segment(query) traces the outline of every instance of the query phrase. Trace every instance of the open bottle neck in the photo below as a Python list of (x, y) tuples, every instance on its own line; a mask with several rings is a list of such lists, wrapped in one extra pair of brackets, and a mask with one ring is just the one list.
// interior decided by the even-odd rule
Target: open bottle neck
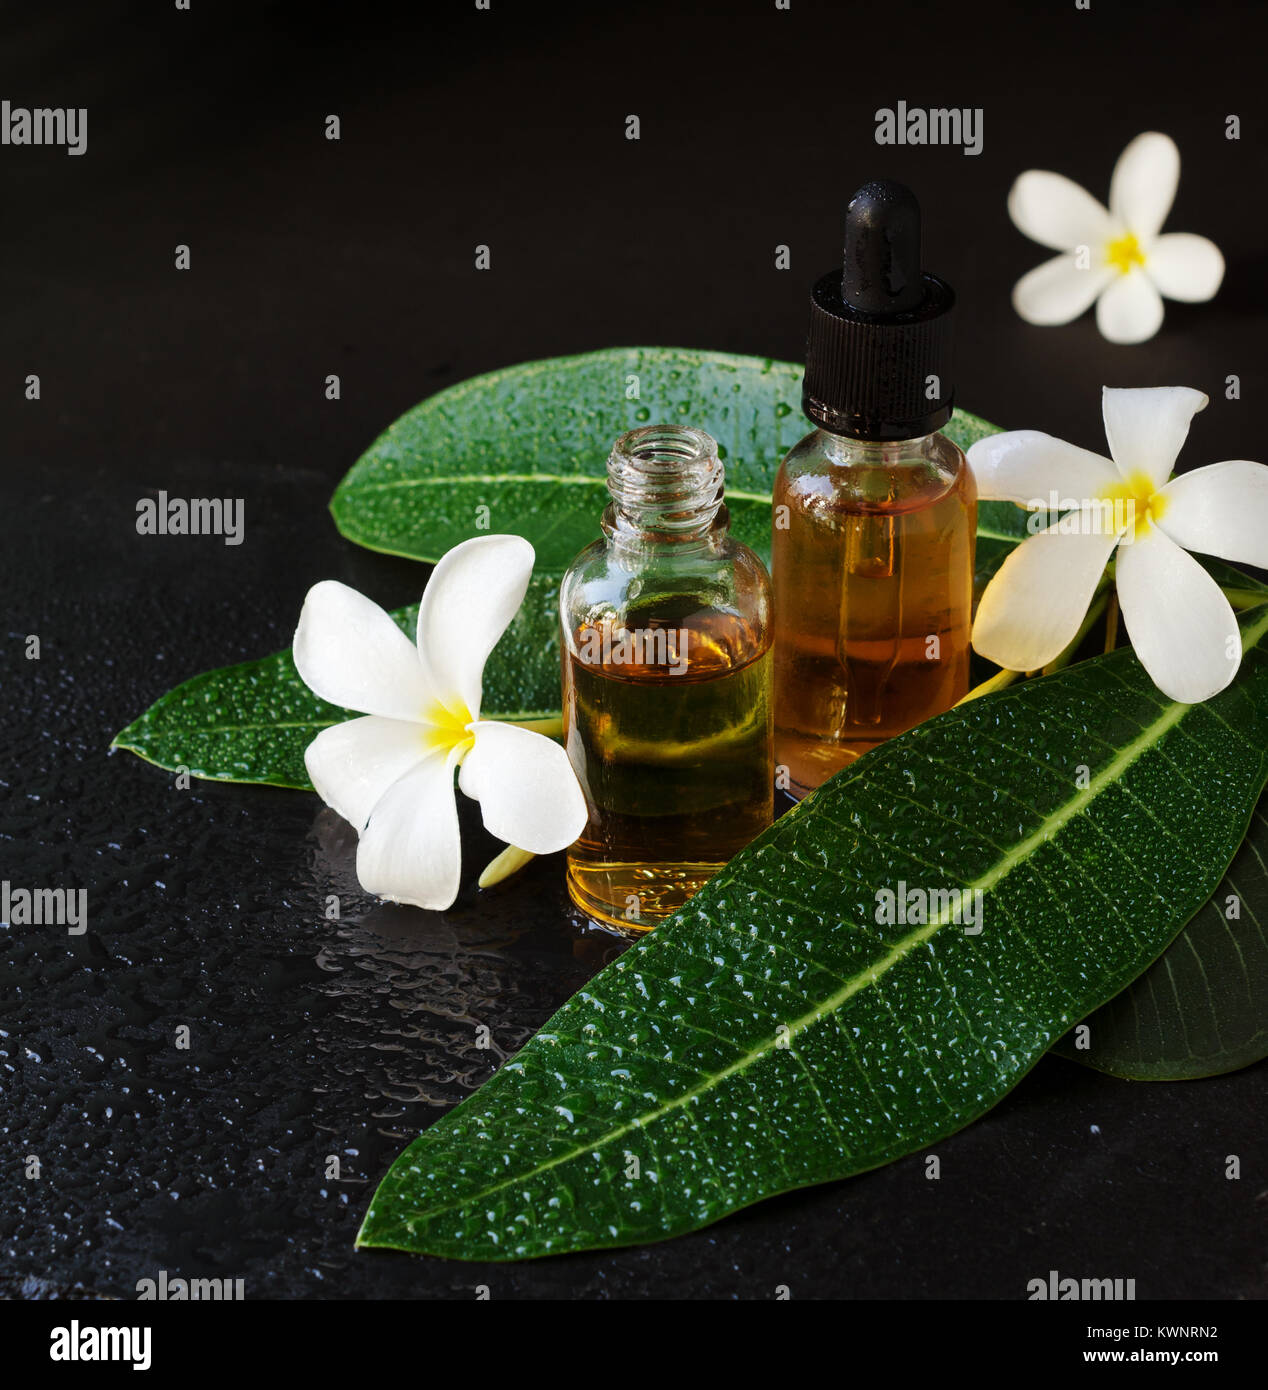
[(707, 540), (720, 522), (725, 525), (726, 511), (723, 506), (724, 472), (714, 440), (705, 432), (685, 425), (649, 425), (627, 433), (617, 440), (607, 462), (607, 484), (612, 500), (603, 517), (603, 530), (618, 545), (696, 546)]

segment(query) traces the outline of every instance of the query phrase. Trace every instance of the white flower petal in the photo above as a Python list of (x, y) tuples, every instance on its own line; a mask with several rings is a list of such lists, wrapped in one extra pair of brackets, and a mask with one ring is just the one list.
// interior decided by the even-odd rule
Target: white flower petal
[(442, 701), (460, 700), (471, 717), (477, 716), (481, 705), (483, 669), (490, 654), (518, 611), (526, 592), (536, 555), (528, 540), (515, 535), (489, 535), (466, 540), (446, 553), (437, 564), (424, 590), (418, 617), (418, 650), (429, 681)]
[(1116, 270), (1097, 259), (1086, 268), (1080, 268), (1071, 252), (1048, 260), (1026, 274), (1013, 286), (1012, 301), (1015, 310), (1025, 321), (1042, 326), (1065, 324), (1078, 317), (1093, 303), (1115, 276)]
[(1009, 500), (1022, 507), (1048, 506), (1053, 491), (1070, 507), (1101, 496), (1121, 480), (1117, 469), (1110, 460), (1037, 431), (1011, 431), (985, 437), (972, 445), (967, 454), (980, 498), (987, 500)]
[(426, 756), (425, 729), (417, 723), (390, 719), (372, 715), (334, 725), (320, 732), (305, 750), (305, 765), (318, 796), (361, 833), (373, 809), (390, 786)]
[(1062, 175), (1050, 171), (1030, 170), (1020, 175), (1011, 188), (1008, 199), (1008, 211), (1014, 223), (1024, 234), (1042, 245), (1061, 251), (1073, 251), (1082, 244), (1095, 249), (1111, 240), (1118, 230), (1108, 211), (1079, 185)]
[(1235, 459), (1196, 469), (1174, 479), (1161, 491), (1166, 503), (1157, 525), (1180, 547), (1234, 562), (1268, 569), (1268, 465)]
[(579, 783), (564, 748), (545, 736), (507, 723), (485, 721), (474, 723), (475, 744), (462, 763), (459, 784), (465, 794), (479, 801), (485, 827), (499, 839), (536, 854), (551, 853), (567, 847), (579, 836), (587, 821), (587, 810)]
[(461, 852), (452, 763), (444, 752), (434, 752), (393, 783), (374, 806), (358, 846), (356, 865), (359, 882), (366, 891), (390, 900), (436, 910), (448, 908), (456, 898), (460, 879)]
[(1113, 216), (1142, 241), (1147, 242), (1158, 234), (1173, 204), (1179, 179), (1180, 159), (1178, 148), (1170, 137), (1157, 132), (1146, 132), (1133, 140), (1122, 153), (1112, 174), (1110, 193), (1110, 209)]
[(1171, 233), (1159, 237), (1148, 250), (1144, 270), (1163, 296), (1177, 301), (1199, 302), (1211, 299), (1217, 291), (1223, 279), (1225, 264), (1222, 254), (1214, 243), (1205, 237), (1184, 233)]
[(1132, 344), (1144, 341), (1153, 336), (1162, 324), (1164, 311), (1161, 295), (1141, 266), (1134, 266), (1125, 274), (1117, 273), (1098, 300), (1096, 317), (1098, 329), (1108, 341), (1120, 344)]
[(1241, 644), (1237, 620), (1227, 599), (1203, 567), (1155, 526), (1142, 527), (1133, 544), (1120, 548), (1116, 565), (1116, 581), (1123, 620), (1139, 660), (1160, 690), (1170, 699), (1194, 704), (1209, 698), (1230, 684), (1241, 662)]
[(420, 720), (429, 694), (413, 644), (384, 610), (364, 596), (338, 581), (321, 581), (308, 591), (293, 641), (293, 658), (301, 679), (320, 697), (344, 708), (401, 720)]
[[(1025, 540), (1011, 552), (988, 585), (979, 604), (972, 635), (973, 646), (984, 657), (1007, 669), (1027, 671), (1041, 668), (1058, 655), (1076, 635), (1118, 537), (1116, 533), (1096, 530), (1096, 516), (1085, 508)], [(1086, 523), (1089, 533), (1059, 530)]]
[(1208, 397), (1200, 391), (1183, 387), (1137, 388), (1124, 389), (1104, 387), (1102, 399), (1104, 425), (1111, 455), (1126, 480), (1137, 474), (1147, 475), (1156, 491), (1165, 484), (1188, 434), (1191, 418), (1208, 404)]

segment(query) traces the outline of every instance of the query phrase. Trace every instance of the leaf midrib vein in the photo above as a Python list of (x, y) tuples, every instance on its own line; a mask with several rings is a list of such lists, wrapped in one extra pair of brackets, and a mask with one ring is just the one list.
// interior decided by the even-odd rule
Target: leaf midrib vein
[[(406, 488), (463, 484), (495, 485), (548, 483), (607, 489), (606, 477), (591, 474), (511, 473), (481, 474), (463, 472), (452, 474), (436, 474), (423, 477), (401, 477), (380, 483), (357, 482), (348, 485), (344, 492), (380, 492)], [(771, 493), (746, 490), (727, 486), (725, 490), (725, 499), (770, 503), (773, 499)], [(1014, 539), (1000, 535), (992, 538)]]
[(336, 718), (322, 720), (311, 720), (290, 722), (276, 721), (223, 725), (208, 725), (186, 724), (180, 726), (180, 733), (213, 734), (253, 731), (311, 728), (323, 728), (347, 721)]
[[(1195, 706), (1172, 703), (1105, 767), (1069, 801), (1046, 817), (1039, 827), (962, 891), (990, 891), (1030, 854), (1093, 801), (1107, 786), (1112, 785), (1171, 729), (1180, 723)], [(703, 1094), (713, 1090), (775, 1048), (778, 1039), (772, 1036), (708, 1079), (649, 1112), (614, 1128), (597, 1140), (580, 1145), (525, 1172), (514, 1174), (476, 1192), (429, 1208), (403, 1223), (412, 1230), (423, 1219), (430, 1221), (450, 1210), (487, 1197), (507, 1187), (521, 1184), (579, 1156), (597, 1151), (635, 1130), (646, 1128)], [(787, 1025), (784, 1035), (789, 1043), (824, 1017), (833, 1014), (858, 992), (883, 979), (891, 969), (945, 926), (948, 919), (937, 919), (896, 942), (886, 955), (849, 979), (840, 989)], [(1268, 617), (1258, 626), (1268, 628)]]

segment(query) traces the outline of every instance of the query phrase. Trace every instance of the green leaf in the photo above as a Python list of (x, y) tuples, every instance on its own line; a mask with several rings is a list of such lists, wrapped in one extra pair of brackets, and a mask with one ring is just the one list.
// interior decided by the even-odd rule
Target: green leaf
[[(1179, 1080), (1222, 1074), (1252, 1064), (1268, 1054), (1268, 868), (1267, 799), (1255, 809), (1246, 841), (1212, 896), (1153, 965), (1126, 990), (1084, 1021), (1090, 1029), (1090, 1048), (1080, 1048), (1073, 1033), (1058, 1041), (1052, 1050), (1062, 1056), (1114, 1075), (1136, 1080)], [(1268, 594), (1268, 585), (1213, 557), (1195, 556), (1222, 586)], [(1230, 921), (1226, 915), (1230, 894), (1240, 901), (1240, 916)]]
[[(203, 673), (176, 687), (117, 735), (112, 746), (126, 749), (166, 769), (186, 768), (195, 776), (206, 779), (311, 789), (302, 754), (320, 729), (356, 716), (315, 696), (298, 677), (289, 649), (261, 659)], [(490, 717), (519, 720), (549, 718), (559, 714), (558, 579), (534, 575), (522, 607), (489, 659), (485, 672), (483, 713)], [(418, 605), (393, 611), (392, 616), (408, 635), (414, 636)]]
[(1068, 1034), (1051, 1049), (1062, 1056), (1116, 1076), (1139, 1080), (1185, 1080), (1238, 1070), (1268, 1056), (1268, 799), (1263, 799), (1253, 813), (1249, 834), (1215, 892), (1158, 960), (1127, 989), (1083, 1021), (1089, 1030), (1087, 1049), (1078, 1047), (1075, 1034)]
[[(599, 535), (598, 520), (606, 502), (605, 465), (611, 442), (622, 432), (648, 420), (687, 419), (710, 430), (726, 454), (733, 529), (768, 558), (770, 486), (783, 452), (808, 429), (800, 413), (800, 365), (704, 351), (644, 348), (612, 350), (524, 364), (463, 382), (424, 401), (389, 428), (345, 477), (330, 505), (343, 534), (371, 548), (433, 562), (460, 540), (501, 527), (532, 539), (539, 559), (525, 604), (496, 649), (486, 671), (484, 714), (522, 720), (553, 718), (560, 714), (558, 575), (584, 545)], [(299, 679), (287, 651), (198, 675), (164, 696), (118, 735), (113, 743), (168, 769), (185, 768), (200, 778), (310, 788), (302, 752), (319, 730), (353, 715), (315, 698)], [(978, 560), (985, 575), (1025, 533), (1025, 512), (1007, 503), (981, 504)], [(946, 431), (965, 448), (998, 427), (959, 411)], [(412, 635), (414, 607), (393, 614)], [(639, 378), (640, 400), (625, 399), (630, 375)], [(484, 505), (491, 507), (490, 525), (477, 526)]]
[[(810, 429), (801, 412), (801, 365), (703, 350), (645, 347), (607, 350), (521, 364), (460, 382), (412, 408), (375, 441), (339, 484), (330, 506), (342, 535), (371, 549), (433, 562), (451, 547), (490, 528), (523, 534), (536, 547), (538, 572), (560, 574), (584, 546), (599, 536), (599, 517), (607, 503), (606, 458), (617, 436), (646, 422), (679, 421), (699, 426), (715, 437), (726, 466), (726, 494), (733, 534), (769, 559), (771, 488), (783, 454)], [(1025, 513), (1007, 503), (986, 503), (981, 511), (980, 534), (1010, 544), (1025, 535)], [(964, 448), (997, 428), (959, 410), (946, 432)], [(627, 396), (636, 378), (638, 398)]]
[[(1127, 649), (955, 709), (880, 747), (828, 782), (741, 854), (670, 921), (601, 972), (473, 1097), (434, 1124), (397, 1159), (375, 1194), (358, 1242), (458, 1258), (502, 1260), (656, 1240), (703, 1226), (741, 1207), (788, 1189), (858, 1173), (940, 1140), (992, 1108), (1062, 1033), (1141, 974), (1210, 895), (1241, 839), (1268, 772), (1268, 607), (1242, 617), (1246, 658), (1235, 684), (1206, 705), (1182, 706), (1163, 698)], [(981, 890), (984, 931), (971, 936), (942, 910), (925, 924), (877, 925), (878, 893), (900, 887)]]

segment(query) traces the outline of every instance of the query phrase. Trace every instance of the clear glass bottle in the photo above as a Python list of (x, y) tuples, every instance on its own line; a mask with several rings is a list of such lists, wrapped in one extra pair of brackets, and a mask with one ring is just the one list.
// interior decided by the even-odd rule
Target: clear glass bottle
[(567, 854), (567, 882), (572, 899), (590, 918), (617, 929), (645, 932), (685, 903), (711, 876), (772, 822), (774, 766), (770, 693), (771, 583), (763, 563), (749, 548), (729, 537), (722, 468), (713, 439), (701, 430), (675, 425), (649, 425), (620, 437), (607, 462), (611, 501), (601, 520), (603, 538), (581, 551), (561, 583), (564, 740), (590, 809), (586, 828)]
[(939, 430), (953, 415), (951, 322), (956, 297), (947, 283), (921, 269), (921, 210), (909, 189), (890, 180), (876, 180), (860, 188), (847, 206), (843, 267), (822, 277), (812, 289), (802, 408), (816, 428), (792, 448), (781, 465), (773, 493), (772, 565), (776, 598), (774, 680), (776, 760), (794, 796), (802, 796), (881, 742), (953, 706), (968, 690), (977, 493), (964, 453)]

